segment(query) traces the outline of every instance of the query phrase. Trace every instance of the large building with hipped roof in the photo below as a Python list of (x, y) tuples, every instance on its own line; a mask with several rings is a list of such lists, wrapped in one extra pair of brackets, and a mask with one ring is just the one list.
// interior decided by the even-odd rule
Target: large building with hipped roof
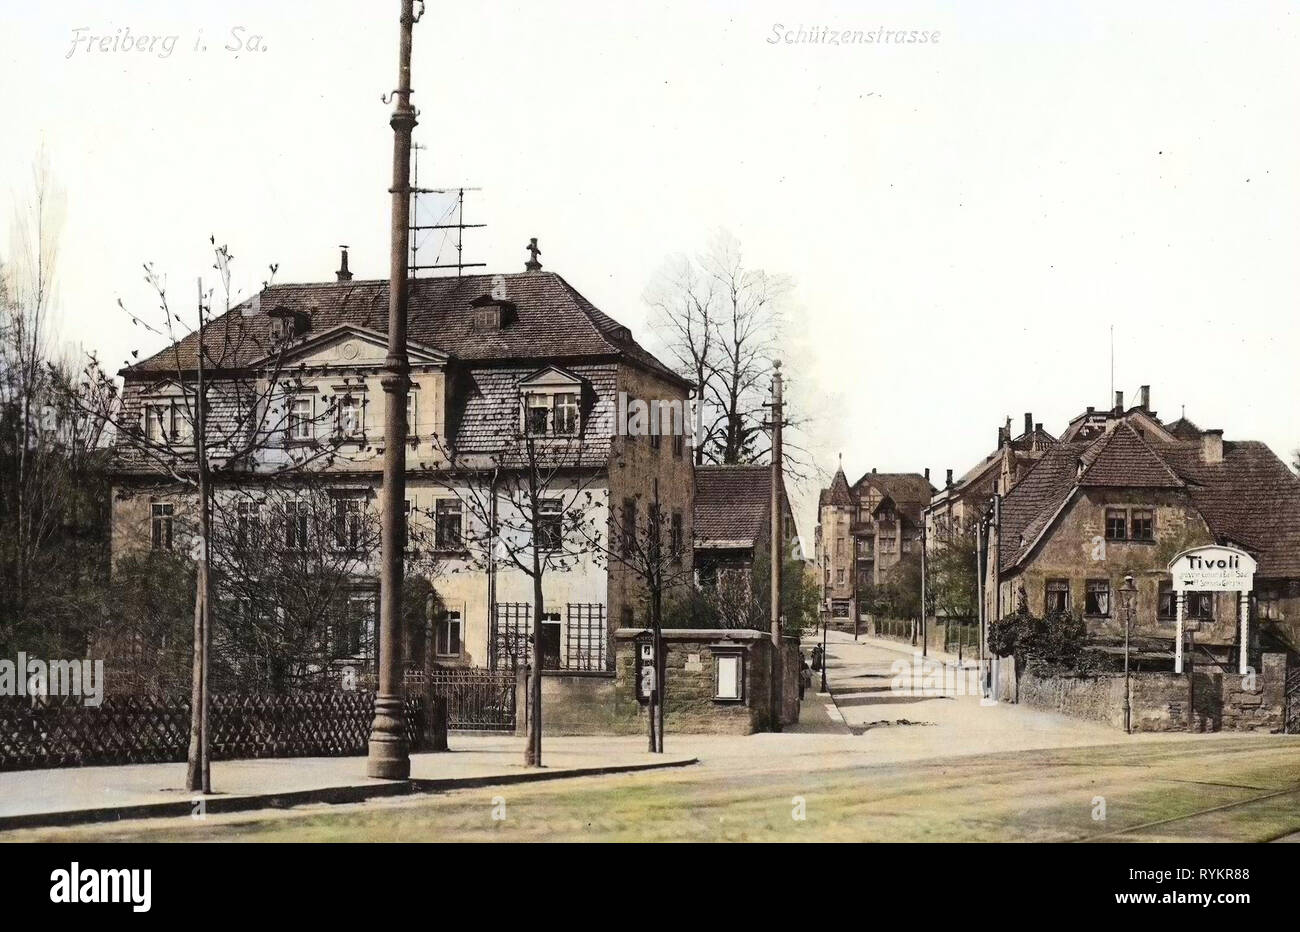
[[(657, 500), (673, 556), (690, 576), (694, 481), (690, 439), (686, 434), (633, 436), (618, 425), (619, 397), (686, 404), (692, 385), (638, 344), (628, 328), (592, 305), (560, 275), (542, 269), (534, 256), (523, 273), (413, 279), (410, 284), (408, 338), (411, 382), (407, 411), (407, 545), (434, 556), (431, 582), (442, 608), (407, 648), (408, 661), (440, 666), (510, 667), (538, 651), (545, 667), (606, 672), (613, 669), (611, 632), (645, 622), (645, 603), (637, 579), (618, 562), (589, 551), (563, 555), (570, 508), (584, 515), (593, 529), (642, 527)], [(221, 452), (248, 448), (222, 470), (218, 495), (244, 527), (257, 526), (306, 553), (357, 549), (362, 514), (377, 508), (382, 465), (385, 394), (379, 382), (386, 355), (389, 284), (351, 279), (345, 251), (336, 281), (272, 285), (206, 324), (203, 360), (214, 389), (207, 434)], [(198, 334), (192, 334), (123, 371), (123, 423), (133, 428), (114, 451), (112, 524), (114, 559), (153, 549), (189, 550), (195, 532), (195, 498), (182, 480), (194, 451), (193, 391), (200, 357)], [(340, 600), (342, 616), (318, 632), (337, 663), (371, 668), (376, 655), (377, 553), (351, 567)], [(477, 514), (469, 500), (527, 468), (525, 448), (536, 450), (543, 522), (528, 532), (504, 513)], [(531, 645), (532, 579), (506, 559), (507, 551), (526, 556), (530, 545), (545, 553), (543, 643)], [(308, 486), (325, 489), (330, 509), (309, 521), (299, 505), (271, 494)]]

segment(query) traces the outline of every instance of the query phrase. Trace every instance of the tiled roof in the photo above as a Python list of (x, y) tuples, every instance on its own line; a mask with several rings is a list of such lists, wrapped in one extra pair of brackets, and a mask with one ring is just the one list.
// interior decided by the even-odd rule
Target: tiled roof
[(1196, 424), (1184, 417), (1180, 417), (1179, 419), (1167, 425), (1166, 428), (1170, 433), (1182, 440), (1195, 440), (1200, 438), (1202, 432)]
[(1023, 433), (1018, 437), (1011, 441), (1012, 447), (1018, 451), (1037, 450), (1044, 449), (1056, 443), (1057, 439), (1037, 424), (1032, 432)]
[(936, 491), (925, 476), (915, 473), (886, 473), (870, 472), (863, 475), (854, 486), (855, 494), (860, 495), (864, 486), (871, 486), (891, 500), (897, 511), (913, 521), (919, 521), (922, 510), (928, 505)]
[[(627, 328), (594, 307), (560, 276), (550, 271), (499, 275), (422, 278), (411, 281), (408, 332), (411, 341), (435, 348), (464, 361), (558, 360), (615, 356), (679, 382), (683, 379), (635, 342)], [(227, 368), (239, 368), (265, 355), (271, 343), (271, 318), (265, 313), (280, 307), (309, 315), (313, 334), (344, 323), (387, 333), (388, 281), (358, 281), (271, 285), (256, 297), (262, 313), (254, 313), (252, 298), (213, 321), (207, 329), (207, 356)], [(197, 362), (197, 334), (191, 334), (172, 347), (122, 371), (129, 375), (175, 371), (177, 364), (191, 370)], [(470, 305), (504, 285), (504, 297), (513, 307), (506, 325), (498, 330), (475, 329)]]
[(853, 507), (854, 499), (841, 466), (836, 472), (829, 488), (822, 489), (819, 495), (819, 508), (829, 505), (844, 507)]
[(1085, 468), (1079, 479), (1080, 485), (1089, 487), (1164, 488), (1180, 488), (1185, 484), (1173, 470), (1138, 434), (1127, 422), (1119, 422), (1116, 427), (1097, 440), (1084, 455)]
[(695, 493), (693, 517), (695, 539), (699, 542), (716, 541), (742, 541), (756, 544), (764, 535), (770, 510), (771, 490), (771, 467), (765, 466), (729, 465), (704, 465), (695, 467)]
[(1256, 555), (1262, 577), (1300, 577), (1300, 479), (1264, 444), (1256, 442), (1224, 442), (1222, 462), (1211, 464), (1203, 462), (1200, 442), (1149, 443), (1126, 423), (1122, 422), (1092, 440), (1061, 443), (1050, 449), (1003, 499), (1000, 562), (1004, 570), (1022, 561), (1079, 487), (1182, 489), (1203, 517), (1217, 541), (1237, 543)]

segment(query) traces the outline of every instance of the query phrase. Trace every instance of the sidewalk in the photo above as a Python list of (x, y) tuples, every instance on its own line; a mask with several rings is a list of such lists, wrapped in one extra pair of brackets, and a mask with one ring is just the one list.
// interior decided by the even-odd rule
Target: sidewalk
[(412, 754), (410, 782), (367, 779), (365, 757), (263, 759), (212, 763), (213, 794), (205, 797), (182, 790), (186, 764), (176, 763), (32, 770), (0, 773), (0, 830), (131, 818), (192, 816), (201, 799), (204, 811), (215, 813), (319, 803), (355, 802), (378, 797), (683, 766), (697, 763), (697, 758), (683, 753), (655, 755), (645, 751), (645, 737), (554, 737), (543, 740), (543, 768), (527, 768), (523, 763), (524, 739), (511, 736), (459, 736), (452, 733), (450, 752)]

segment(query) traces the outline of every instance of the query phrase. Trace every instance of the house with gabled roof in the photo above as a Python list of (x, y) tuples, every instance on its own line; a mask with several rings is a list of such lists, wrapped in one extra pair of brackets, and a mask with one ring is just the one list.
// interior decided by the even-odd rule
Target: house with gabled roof
[[(1130, 633), (1137, 647), (1149, 651), (1148, 662), (1172, 661), (1176, 603), (1168, 563), (1182, 551), (1204, 544), (1231, 545), (1247, 552), (1259, 563), (1248, 605), (1251, 649), (1294, 651), (1300, 646), (1300, 480), (1263, 442), (1225, 440), (1221, 429), (1203, 430), (1184, 417), (1167, 424), (1159, 418), (1144, 387), (1139, 404), (1125, 409), (1121, 392), (1110, 410), (1089, 409), (1072, 419), (1061, 436), (1005, 494), (999, 495), (990, 515), (986, 616), (997, 619), (1014, 610), (1022, 596), (1036, 617), (1061, 611), (1081, 615), (1095, 644), (1121, 644), (1126, 620), (1119, 589), (1131, 575), (1136, 589)], [(1185, 611), (1199, 649), (1225, 662), (1235, 653), (1241, 629), (1240, 604), (1234, 593), (1188, 593)]]
[[(628, 436), (615, 417), (619, 396), (684, 404), (693, 386), (637, 343), (628, 328), (597, 308), (562, 277), (532, 262), (524, 273), (412, 279), (410, 283), (407, 484), (408, 540), (425, 540), (442, 569), (432, 582), (442, 608), (416, 649), (433, 666), (491, 667), (528, 659), (513, 654), (540, 651), (545, 668), (612, 671), (612, 630), (637, 624), (645, 609), (638, 581), (616, 562), (590, 554), (545, 574), (543, 644), (530, 647), (532, 583), (522, 572), (491, 562), (484, 571), (467, 558), (463, 544), (474, 516), (465, 509), (460, 484), (497, 469), (523, 468), (505, 453), (518, 436), (530, 437), (565, 480), (582, 487), (594, 527), (615, 512), (642, 522), (656, 493), (683, 560), (690, 566), (695, 472), (687, 436)], [(385, 394), (379, 382), (386, 353), (389, 283), (353, 279), (344, 263), (335, 282), (273, 284), (206, 325), (204, 359), (218, 401), (209, 415), (209, 437), (235, 422), (245, 385), (257, 385), (280, 413), (256, 440), (255, 451), (226, 482), (231, 488), (290, 487), (303, 474), (328, 487), (339, 512), (336, 522), (302, 530), (343, 544), (351, 509), (377, 508), (382, 461)], [(114, 558), (149, 548), (188, 549), (194, 502), (169, 476), (168, 464), (124, 442), (114, 451), (112, 528)], [(159, 450), (181, 467), (192, 453), (194, 432), (184, 395), (196, 377), (199, 337), (195, 332), (122, 372), (124, 420), (159, 441)], [(338, 660), (368, 666), (377, 654), (377, 560), (356, 572), (349, 598), (351, 631), (340, 639)], [(262, 513), (257, 520), (283, 523), (287, 535), (299, 534), (292, 517)], [(331, 453), (300, 470), (304, 451), (324, 447)]]
[(891, 570), (910, 554), (919, 555), (922, 535), (922, 514), (935, 492), (927, 473), (882, 473), (873, 468), (850, 486), (840, 465), (829, 487), (822, 489), (819, 496), (815, 562), (820, 576), (823, 607), (834, 618), (859, 618), (859, 592), (869, 586), (878, 586), (888, 581)]
[[(732, 465), (699, 465), (695, 466), (694, 535), (693, 541), (695, 576), (700, 587), (718, 586), (730, 580), (748, 587), (755, 562), (771, 551), (771, 506), (772, 470), (769, 465)], [(782, 538), (791, 549), (798, 540), (797, 528), (786, 491), (783, 487), (781, 497)], [(796, 557), (802, 561), (802, 549)]]

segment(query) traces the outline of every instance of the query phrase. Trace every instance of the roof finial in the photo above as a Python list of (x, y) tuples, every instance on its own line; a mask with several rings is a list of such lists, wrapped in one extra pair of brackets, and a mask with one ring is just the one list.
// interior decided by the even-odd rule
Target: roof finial
[(536, 237), (531, 237), (527, 249), (530, 255), (530, 259), (525, 264), (526, 271), (531, 272), (541, 271), (542, 266), (537, 257), (541, 254)]

